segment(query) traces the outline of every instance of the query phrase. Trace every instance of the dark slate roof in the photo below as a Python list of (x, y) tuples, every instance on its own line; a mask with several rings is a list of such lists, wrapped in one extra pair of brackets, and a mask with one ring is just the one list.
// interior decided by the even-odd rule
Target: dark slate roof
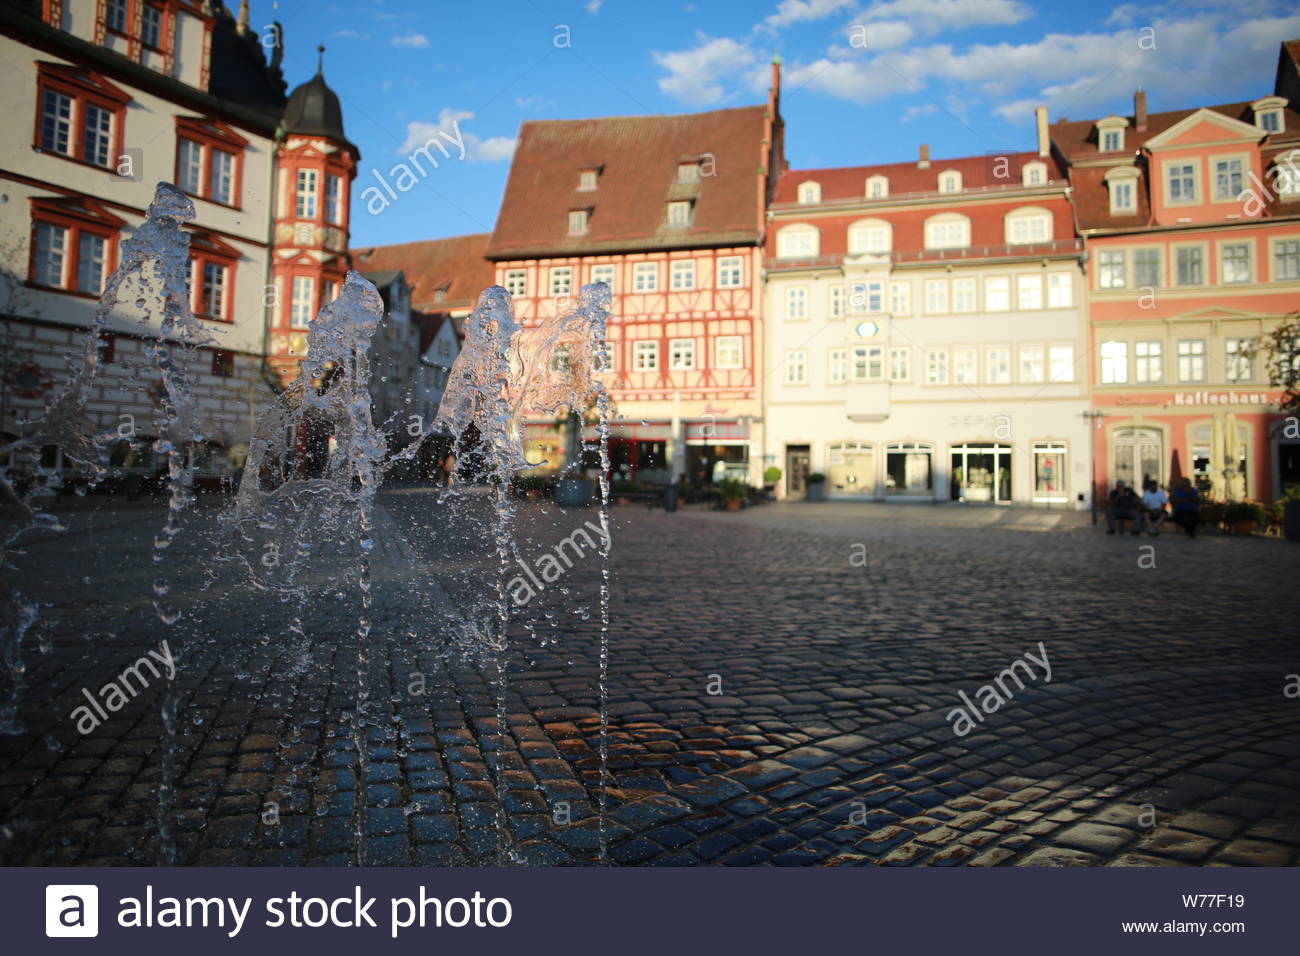
[(295, 88), (290, 95), (284, 111), (283, 127), (286, 133), (326, 136), (336, 140), (346, 142), (340, 101), (337, 95), (327, 85), (322, 74), (319, 70), (309, 81)]

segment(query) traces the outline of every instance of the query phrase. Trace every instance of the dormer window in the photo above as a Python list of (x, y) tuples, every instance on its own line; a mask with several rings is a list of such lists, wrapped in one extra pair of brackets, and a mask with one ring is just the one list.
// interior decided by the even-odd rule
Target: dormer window
[(948, 170), (940, 173), (938, 180), (938, 189), (940, 193), (956, 193), (961, 191), (962, 187), (962, 177), (960, 172), (953, 170)]
[(1125, 147), (1125, 136), (1124, 131), (1128, 124), (1128, 120), (1118, 116), (1108, 116), (1096, 122), (1098, 141), (1098, 148), (1100, 152), (1115, 152), (1122, 151)]
[(1047, 176), (1046, 164), (1039, 162), (1030, 162), (1025, 165), (1022, 170), (1022, 181), (1024, 186), (1034, 186), (1046, 184)]
[(1105, 181), (1109, 191), (1110, 211), (1111, 215), (1131, 215), (1137, 212), (1137, 190), (1140, 173), (1136, 167), (1127, 166), (1113, 169), (1106, 174)]
[(1287, 201), (1300, 199), (1300, 150), (1293, 150), (1289, 155), (1276, 157), (1273, 167), (1274, 190), (1279, 199)]
[(821, 202), (821, 189), (819, 183), (810, 181), (801, 184), (798, 188), (798, 202), (801, 204), (809, 204)]
[(570, 235), (584, 235), (587, 231), (589, 210), (585, 209), (575, 209), (569, 211), (568, 224), (568, 231)]
[(688, 201), (674, 201), (667, 204), (667, 215), (666, 222), (669, 227), (686, 227), (691, 224), (692, 216), (692, 203)]
[(866, 197), (872, 199), (887, 198), (889, 191), (888, 185), (888, 180), (885, 176), (879, 175), (870, 177), (866, 181)]
[(698, 182), (700, 169), (698, 162), (684, 162), (677, 165), (677, 182), (682, 183), (691, 183)]
[(597, 188), (598, 171), (595, 169), (587, 169), (580, 172), (578, 189), (582, 191), (591, 191)]
[(1283, 109), (1287, 102), (1282, 96), (1270, 96), (1251, 104), (1254, 111), (1255, 124), (1258, 128), (1270, 134), (1283, 132), (1285, 126)]

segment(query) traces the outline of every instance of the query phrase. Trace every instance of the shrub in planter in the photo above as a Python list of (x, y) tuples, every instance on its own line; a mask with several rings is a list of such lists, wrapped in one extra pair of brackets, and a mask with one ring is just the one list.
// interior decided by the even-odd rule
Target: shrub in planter
[(719, 493), (728, 510), (736, 510), (740, 508), (748, 494), (748, 488), (743, 481), (733, 478), (725, 478), (719, 484)]
[(1252, 502), (1240, 501), (1229, 503), (1225, 509), (1223, 519), (1236, 534), (1251, 534), (1259, 524), (1267, 520), (1264, 510), (1258, 503)]
[(1300, 483), (1288, 487), (1282, 499), (1279, 500), (1278, 505), (1282, 512), (1283, 533), (1288, 540), (1300, 540)]
[(774, 466), (770, 466), (764, 470), (763, 476), (764, 483), (768, 485), (774, 485), (781, 479), (783, 472), (779, 467)]
[(1224, 521), (1224, 517), (1225, 507), (1224, 503), (1216, 501), (1204, 501), (1200, 510), (1200, 515), (1202, 522), (1208, 526), (1219, 527)]

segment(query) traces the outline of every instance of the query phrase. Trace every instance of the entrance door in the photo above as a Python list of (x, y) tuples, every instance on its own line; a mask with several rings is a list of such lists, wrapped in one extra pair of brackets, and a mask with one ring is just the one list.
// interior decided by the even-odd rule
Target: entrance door
[(807, 498), (807, 481), (810, 471), (810, 445), (787, 445), (786, 450), (786, 487), (787, 497), (792, 500), (802, 500)]
[(953, 497), (966, 502), (1007, 504), (1012, 500), (1011, 479), (1011, 446), (988, 443), (968, 443), (953, 448), (951, 457)]
[(1113, 438), (1113, 474), (1112, 486), (1120, 480), (1140, 490), (1146, 480), (1154, 480), (1163, 485), (1163, 465), (1164, 457), (1161, 432), (1155, 428), (1134, 428), (1117, 429)]

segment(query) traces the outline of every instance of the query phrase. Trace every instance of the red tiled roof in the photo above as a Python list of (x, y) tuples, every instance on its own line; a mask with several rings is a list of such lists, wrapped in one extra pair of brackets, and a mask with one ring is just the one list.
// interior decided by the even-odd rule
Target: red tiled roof
[[(496, 259), (758, 243), (765, 215), (760, 202), (760, 168), (766, 160), (767, 107), (759, 106), (685, 115), (625, 117), (529, 122), (522, 126), (505, 193), (487, 255)], [(691, 199), (696, 202), (691, 226), (666, 227), (666, 202), (675, 199)], [(676, 184), (678, 163), (699, 160), (711, 154), (713, 167), (695, 184)], [(568, 235), (570, 210), (591, 209), (586, 235)], [(578, 190), (581, 171), (599, 169), (596, 190)]]
[[(1136, 159), (1136, 155), (1147, 142), (1203, 108), (1251, 126), (1255, 123), (1251, 101), (1148, 114), (1146, 131), (1136, 131), (1134, 116), (1127, 116), (1130, 125), (1125, 129), (1124, 151), (1106, 155), (1098, 150), (1096, 120), (1059, 121), (1051, 126), (1050, 133), (1054, 145), (1071, 165), (1070, 174), (1076, 213), (1080, 229), (1110, 228), (1115, 229), (1146, 227), (1150, 221), (1150, 196), (1146, 161)], [(1135, 184), (1138, 208), (1136, 214), (1114, 215), (1110, 213), (1109, 192), (1103, 177), (1110, 169), (1125, 165), (1135, 165), (1141, 173)], [(1294, 109), (1284, 108), (1284, 132), (1270, 135), (1262, 150), (1266, 164), (1277, 151), (1300, 145), (1300, 115)], [(1079, 162), (1103, 158), (1111, 154), (1115, 161), (1113, 165), (1079, 166)], [(1278, 211), (1276, 197), (1266, 197), (1265, 207), (1271, 215)]]
[[(484, 256), (489, 238), (489, 234), (473, 234), (456, 237), (358, 249), (352, 251), (354, 266), (358, 271), (369, 273), (396, 270), (402, 271), (411, 290), (412, 307), (416, 310), (443, 312), (453, 309), (472, 308), (480, 292), (495, 281), (495, 268)], [(441, 300), (436, 300), (435, 295), (440, 289), (446, 293)]]
[[(1013, 186), (1020, 183), (1019, 168), (1030, 162), (1042, 160), (1047, 165), (1049, 181), (1064, 178), (1054, 158), (1038, 156), (1036, 152), (991, 152), (987, 155), (952, 159), (932, 159), (928, 168), (918, 168), (916, 161), (879, 165), (807, 170), (788, 170), (781, 175), (775, 193), (773, 203), (793, 203), (797, 201), (797, 187), (805, 182), (814, 181), (820, 184), (823, 201), (842, 199), (862, 199), (865, 195), (865, 182), (868, 177), (882, 175), (887, 178), (890, 198), (906, 194), (938, 192), (938, 174), (948, 170), (961, 172), (963, 189), (1008, 185), (1008, 172)], [(1009, 170), (998, 162), (1000, 158), (1019, 165)]]

